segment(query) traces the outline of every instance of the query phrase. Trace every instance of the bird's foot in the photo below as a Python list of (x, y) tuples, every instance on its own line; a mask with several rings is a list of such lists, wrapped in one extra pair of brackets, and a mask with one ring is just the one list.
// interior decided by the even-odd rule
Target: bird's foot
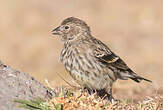
[(104, 99), (105, 99), (111, 102), (112, 103), (118, 102), (117, 101), (112, 95), (107, 93), (103, 98)]
[(109, 93), (105, 91), (107, 90), (101, 90), (96, 93), (98, 93), (98, 97), (99, 96), (103, 99), (110, 101), (112, 103), (114, 103), (118, 101), (119, 100), (114, 99), (114, 97), (113, 97), (111, 92)]
[(97, 93), (98, 96), (102, 99), (110, 101), (112, 103), (118, 102), (119, 101), (112, 96), (112, 92), (108, 93), (109, 92), (105, 92), (107, 91), (103, 89), (101, 90), (95, 90), (88, 88), (84, 87), (84, 91), (85, 90), (89, 93), (87, 94), (93, 95), (91, 94)]

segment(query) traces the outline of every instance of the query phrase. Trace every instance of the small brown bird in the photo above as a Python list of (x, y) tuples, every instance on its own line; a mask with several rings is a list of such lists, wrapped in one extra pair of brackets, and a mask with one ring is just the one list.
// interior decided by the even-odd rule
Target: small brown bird
[(63, 48), (60, 57), (61, 62), (63, 63), (66, 69), (72, 77), (78, 84), (92, 92), (96, 91), (99, 96), (104, 97), (111, 101), (111, 102), (115, 100), (112, 96), (112, 88), (113, 82), (117, 80), (118, 79), (126, 80), (130, 78), (131, 79), (139, 83), (142, 79), (143, 80), (151, 82), (151, 81), (142, 77), (138, 75), (130, 69), (122, 59), (114, 53), (103, 43), (99, 40), (95, 38), (91, 35), (91, 32), (89, 26), (83, 21), (77, 18), (71, 17), (70, 17), (64, 20), (63, 21), (59, 27), (55, 28), (52, 32), (54, 35), (58, 35), (60, 36), (63, 43)]

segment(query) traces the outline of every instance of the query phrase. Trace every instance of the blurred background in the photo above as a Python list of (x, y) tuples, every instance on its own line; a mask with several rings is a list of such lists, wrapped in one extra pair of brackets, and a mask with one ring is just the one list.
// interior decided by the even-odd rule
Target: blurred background
[(120, 81), (118, 80), (113, 89), (116, 97), (120, 97), (139, 98), (143, 94), (163, 93), (163, 22), (163, 0), (125, 0), (106, 0), (108, 1), (96, 0), (79, 1), (75, 0), (29, 0), (25, 1), (21, 0), (0, 0), (0, 11), (1, 15), (0, 20), (0, 60), (6, 64), (11, 66), (16, 69), (30, 74), (43, 83), (47, 78), (54, 87), (65, 84), (65, 83), (58, 75), (58, 74), (68, 81), (73, 81), (70, 77), (59, 60), (59, 56), (62, 48), (62, 44), (59, 37), (51, 35), (51, 31), (60, 24), (63, 19), (73, 16), (82, 19), (88, 23), (92, 31), (92, 35), (104, 42), (106, 44), (117, 54), (137, 73), (153, 81), (152, 84), (144, 82), (138, 84), (130, 80), (128, 81)]

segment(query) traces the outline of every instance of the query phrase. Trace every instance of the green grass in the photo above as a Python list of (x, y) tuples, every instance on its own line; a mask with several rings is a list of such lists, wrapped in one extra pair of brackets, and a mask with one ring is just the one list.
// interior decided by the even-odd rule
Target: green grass
[(44, 100), (39, 98), (35, 98), (37, 99), (29, 100), (17, 99), (13, 101), (19, 103), (19, 106), (17, 107), (24, 108), (25, 108), (29, 110), (53, 110), (49, 108), (51, 107), (49, 105), (48, 107), (48, 102), (47, 102)]

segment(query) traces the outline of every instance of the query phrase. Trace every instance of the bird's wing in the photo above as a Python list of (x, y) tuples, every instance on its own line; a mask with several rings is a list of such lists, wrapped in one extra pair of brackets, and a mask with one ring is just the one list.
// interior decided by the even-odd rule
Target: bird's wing
[(93, 53), (95, 57), (99, 59), (99, 61), (103, 62), (104, 63), (109, 64), (120, 69), (124, 70), (128, 70), (129, 68), (121, 58), (113, 53), (107, 46), (100, 41), (97, 42), (101, 45), (99, 45), (97, 46), (96, 44), (96, 49), (95, 47)]
[(119, 75), (120, 79), (126, 79), (130, 78), (135, 81), (137, 82), (141, 82), (139, 81), (143, 80), (150, 82), (153, 82), (149, 80), (142, 77), (138, 75), (130, 69), (122, 59), (111, 51), (107, 46), (100, 41), (98, 40), (94, 40), (93, 38), (94, 43), (93, 48), (94, 46), (93, 51), (93, 53), (94, 57), (95, 57), (101, 62), (109, 66), (109, 65), (113, 67), (117, 67), (116, 68), (121, 70), (125, 72), (122, 72), (122, 75), (120, 72)]

